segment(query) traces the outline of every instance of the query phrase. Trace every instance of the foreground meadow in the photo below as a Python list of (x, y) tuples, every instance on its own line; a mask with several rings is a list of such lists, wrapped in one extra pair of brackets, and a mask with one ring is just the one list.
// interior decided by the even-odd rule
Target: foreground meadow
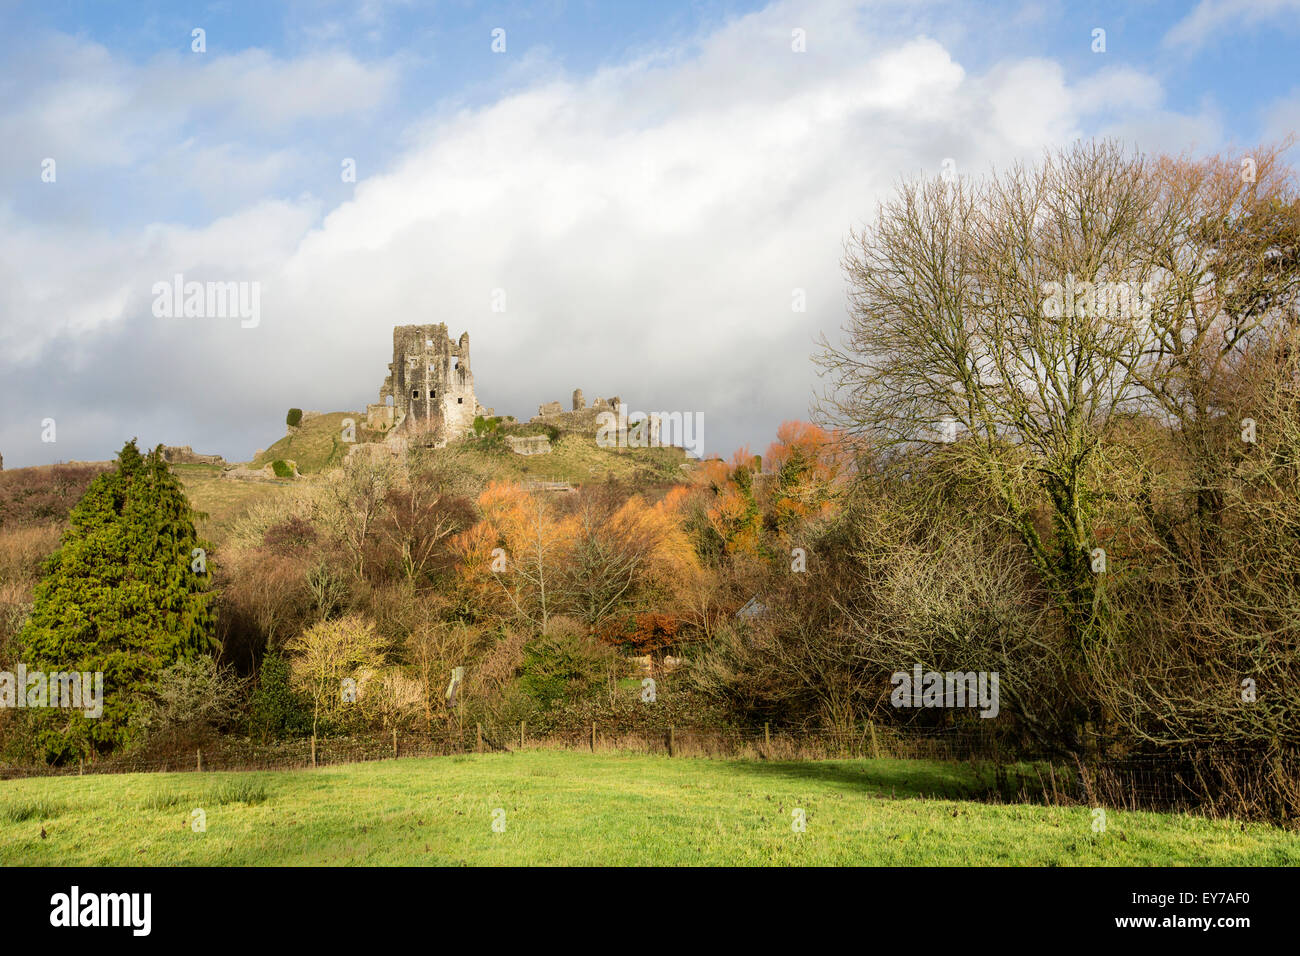
[[(1300, 865), (1300, 834), (1266, 826), (1180, 815), (1108, 811), (1106, 832), (1094, 833), (1089, 808), (984, 804), (968, 799), (978, 784), (969, 768), (956, 764), (875, 760), (771, 762), (527, 751), (514, 754), (395, 760), (301, 771), (64, 777), (0, 782), (0, 863), (8, 865), (917, 865)], [(203, 810), (207, 831), (193, 831), (194, 810)], [(794, 810), (803, 810), (807, 829), (796, 833)]]

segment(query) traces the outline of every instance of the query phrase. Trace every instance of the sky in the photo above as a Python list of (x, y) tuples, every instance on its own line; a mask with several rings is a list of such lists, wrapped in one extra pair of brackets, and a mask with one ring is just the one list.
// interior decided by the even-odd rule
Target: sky
[[(782, 421), (807, 418), (820, 382), (811, 359), (820, 333), (836, 339), (846, 319), (843, 241), (902, 180), (942, 173), (976, 176), (1088, 136), (1116, 137), (1136, 150), (1204, 155), (1280, 140), (1300, 128), (1300, 0), (1079, 3), (1048, 2), (532, 2), (11, 2), (0, 0), (0, 447), (5, 467), (109, 458), (131, 437), (244, 460), (281, 437), (287, 408), (364, 411), (386, 377), (394, 325), (445, 323), (453, 339), (468, 330), (479, 402), (522, 420), (581, 386), (587, 397), (620, 395), (632, 411), (702, 413), (706, 454), (764, 450)], [(257, 290), (258, 314), (161, 315), (157, 286), (174, 278)]]

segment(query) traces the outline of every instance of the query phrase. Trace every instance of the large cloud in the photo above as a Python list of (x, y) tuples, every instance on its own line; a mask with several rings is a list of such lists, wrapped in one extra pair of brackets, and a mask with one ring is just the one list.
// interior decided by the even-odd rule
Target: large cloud
[[(902, 175), (937, 174), (947, 157), (967, 174), (1079, 136), (1098, 113), (1117, 118), (1160, 106), (1159, 83), (1133, 70), (1072, 83), (1054, 60), (1014, 58), (971, 76), (942, 44), (877, 11), (868, 26), (854, 5), (789, 8), (778, 4), (667, 49), (578, 78), (542, 61), (521, 74), (516, 91), (480, 108), (449, 112), (433, 102), (411, 116), (405, 150), (326, 214), (319, 189), (255, 200), (209, 224), (116, 230), (93, 222), (42, 222), (13, 207), (0, 207), (0, 365), (7, 413), (0, 426), (6, 464), (107, 456), (131, 434), (243, 459), (275, 437), (286, 406), (360, 409), (385, 376), (394, 324), (446, 322), (453, 336), (470, 331), (480, 400), (522, 418), (580, 385), (589, 396), (620, 394), (634, 409), (703, 411), (707, 451), (727, 454), (742, 442), (761, 449), (782, 419), (805, 416), (816, 379), (809, 358), (818, 331), (834, 333), (843, 320), (842, 241)], [(150, 310), (152, 284), (179, 272), (188, 278), (258, 281), (263, 292), (261, 325), (243, 330), (236, 319), (155, 319)], [(274, 66), (258, 55), (228, 58), (228, 99), (181, 84), (159, 102), (173, 113), (198, 95), (215, 116), (252, 109), (264, 80), (239, 79)], [(255, 127), (260, 143), (275, 116), (310, 114), (313, 69), (332, 62), (334, 77), (388, 75), (334, 59), (274, 67), (292, 90), (277, 89)], [(203, 143), (204, 178), (229, 160), (272, 182), (297, 146), (289, 139), (256, 150), (241, 142)], [(58, 451), (39, 442), (41, 418), (59, 420)], [(791, 51), (794, 28), (806, 31), (807, 53)], [(493, 290), (505, 292), (506, 312), (491, 311)], [(791, 309), (795, 289), (806, 294), (806, 312)], [(112, 153), (134, 163), (128, 143)], [(166, 85), (166, 61), (151, 66)]]

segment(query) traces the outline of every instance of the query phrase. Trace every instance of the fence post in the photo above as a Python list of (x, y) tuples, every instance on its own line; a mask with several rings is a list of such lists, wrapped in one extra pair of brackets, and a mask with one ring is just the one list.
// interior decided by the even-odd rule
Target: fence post
[(311, 765), (314, 769), (317, 765), (316, 744), (316, 737), (314, 733), (311, 738)]
[(197, 758), (197, 772), (202, 772), (202, 757), (201, 748), (196, 750)]
[(476, 722), (476, 752), (482, 753), (482, 727), (481, 722)]
[(84, 755), (79, 758), (79, 775), (84, 775)]
[(770, 722), (765, 721), (764, 728), (765, 746), (770, 748)]
[(524, 748), (525, 738), (525, 721), (521, 720), (520, 725), (520, 729), (519, 746), (521, 750)]
[(670, 724), (668, 732), (668, 748), (669, 756), (671, 757), (675, 755), (675, 730), (674, 725)]
[(597, 724), (593, 720), (591, 731), (591, 740), (590, 744), (591, 750), (594, 753), (596, 749), (597, 733)]
[(879, 759), (879, 752), (874, 721), (868, 721), (872, 745), (872, 754), (874, 759)]
[(393, 754), (394, 758), (398, 758), (398, 741), (397, 730), (394, 726), (393, 733)]

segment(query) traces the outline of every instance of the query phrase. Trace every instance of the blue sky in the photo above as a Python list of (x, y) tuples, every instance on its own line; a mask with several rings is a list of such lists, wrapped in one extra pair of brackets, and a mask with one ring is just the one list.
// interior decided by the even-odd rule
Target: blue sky
[[(782, 419), (805, 417), (816, 377), (808, 357), (818, 332), (834, 335), (845, 315), (839, 244), (901, 176), (936, 173), (944, 158), (971, 175), (1083, 136), (1114, 136), (1148, 152), (1246, 151), (1300, 126), (1300, 0), (1204, 0), (1200, 3), (904, 2), (712, 3), (40, 3), (0, 5), (0, 392), (8, 412), (0, 427), (6, 466), (109, 456), (130, 436), (243, 458), (276, 439), (284, 408), (361, 409), (383, 381), (393, 325), (445, 321), (453, 335), (470, 330), (480, 400), (518, 418), (580, 386), (590, 395), (621, 394), (634, 409), (702, 411), (710, 453), (764, 447)], [(152, 284), (175, 275), (261, 283), (265, 313), (258, 327), (160, 320), (150, 313)], [(40, 441), (45, 418), (58, 420), (58, 442)], [(496, 289), (509, 295), (505, 314), (487, 308)], [(205, 30), (206, 51), (191, 51), (193, 28)], [(493, 29), (505, 29), (506, 51), (491, 51)], [(356, 161), (356, 183), (339, 176), (344, 160)], [(42, 181), (44, 160), (56, 160), (56, 181)], [(1105, 52), (1093, 52), (1095, 28), (1105, 29)], [(803, 290), (807, 311), (791, 308), (793, 290)], [(806, 50), (792, 50), (793, 30), (804, 30)]]

